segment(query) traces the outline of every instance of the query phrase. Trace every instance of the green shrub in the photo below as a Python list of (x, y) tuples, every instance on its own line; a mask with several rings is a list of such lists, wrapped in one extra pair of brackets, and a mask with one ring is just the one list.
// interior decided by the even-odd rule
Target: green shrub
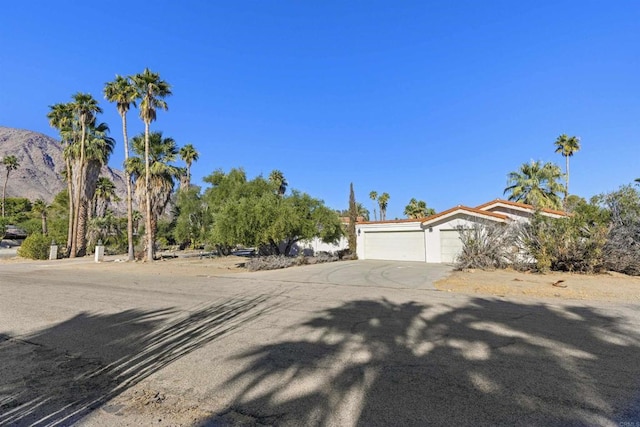
[(31, 259), (44, 260), (48, 259), (51, 242), (51, 238), (38, 233), (34, 233), (27, 237), (18, 249), (17, 254), (22, 257)]
[(536, 260), (536, 269), (542, 273), (549, 270), (590, 273), (602, 272), (604, 265), (603, 250), (606, 242), (607, 226), (590, 222), (584, 217), (578, 214), (571, 217), (561, 218), (547, 218), (536, 214), (529, 225), (525, 229), (526, 235), (523, 239), (530, 255)]

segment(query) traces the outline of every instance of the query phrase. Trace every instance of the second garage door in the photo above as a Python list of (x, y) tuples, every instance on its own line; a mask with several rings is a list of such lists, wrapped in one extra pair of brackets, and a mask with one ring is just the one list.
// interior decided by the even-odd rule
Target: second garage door
[(446, 263), (453, 263), (461, 252), (463, 247), (458, 230), (440, 230), (441, 256), (441, 262)]
[(425, 261), (425, 243), (423, 231), (404, 231), (402, 232), (366, 232), (364, 241), (365, 251), (364, 249), (365, 259), (393, 260), (406, 261)]

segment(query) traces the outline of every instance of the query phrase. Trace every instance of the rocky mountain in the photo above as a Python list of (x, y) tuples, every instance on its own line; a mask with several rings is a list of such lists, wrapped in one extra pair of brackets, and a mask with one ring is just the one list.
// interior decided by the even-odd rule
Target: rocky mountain
[[(66, 188), (66, 184), (62, 177), (61, 172), (64, 168), (64, 163), (61, 144), (55, 139), (40, 133), (0, 126), (0, 160), (9, 154), (17, 157), (20, 165), (18, 169), (11, 172), (7, 187), (7, 197), (23, 197), (33, 200), (40, 198), (50, 203), (58, 192)], [(125, 212), (126, 185), (124, 172), (104, 166), (100, 174), (115, 182), (117, 195), (122, 201), (111, 207), (120, 213)], [(6, 170), (0, 166), (0, 186), (4, 184)]]

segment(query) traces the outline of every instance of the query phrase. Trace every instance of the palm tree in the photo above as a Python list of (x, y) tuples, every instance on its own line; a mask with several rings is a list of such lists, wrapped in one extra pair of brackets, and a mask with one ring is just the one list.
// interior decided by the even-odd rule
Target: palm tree
[[(136, 88), (128, 78), (122, 76), (116, 75), (115, 81), (105, 83), (104, 94), (105, 98), (110, 102), (115, 102), (118, 112), (121, 116), (122, 122), (123, 140), (125, 152), (125, 165), (129, 157), (129, 145), (127, 129), (127, 114), (132, 103), (135, 108), (138, 95)], [(132, 200), (132, 188), (131, 175), (127, 172), (125, 167), (127, 195), (126, 203), (127, 207), (127, 230), (128, 252), (128, 260), (133, 262), (134, 256), (133, 231), (133, 220), (132, 215), (133, 211)]]
[(357, 201), (356, 206), (358, 217), (362, 217), (364, 221), (369, 221), (369, 212), (367, 208), (361, 203)]
[[(86, 242), (88, 221), (91, 213), (91, 209), (101, 169), (107, 163), (115, 145), (114, 139), (108, 136), (109, 130), (108, 126), (104, 122), (97, 125), (90, 125), (87, 131), (85, 155), (84, 178), (82, 185), (76, 179), (76, 187), (82, 189), (82, 193), (79, 199), (79, 205), (75, 207), (78, 214), (76, 218), (76, 230), (74, 237), (76, 256), (84, 256), (86, 253)], [(75, 169), (80, 169), (79, 164)]]
[(369, 195), (370, 199), (374, 202), (374, 210), (373, 208), (374, 214), (374, 220), (378, 221), (377, 220), (376, 208), (375, 210), (375, 208), (378, 197), (378, 195), (376, 191), (371, 191)]
[(187, 166), (186, 171), (186, 177), (185, 188), (189, 188), (190, 184), (191, 176), (190, 169), (193, 162), (199, 160), (199, 154), (196, 150), (192, 144), (187, 144), (181, 148), (180, 147), (179, 154), (180, 158), (185, 162)]
[(381, 194), (378, 198), (378, 203), (380, 210), (380, 217), (382, 221), (386, 220), (386, 212), (388, 204), (388, 200), (390, 199), (390, 195), (386, 192)]
[(6, 174), (5, 181), (3, 186), (2, 201), (2, 216), (4, 219), (5, 215), (6, 189), (10, 174), (14, 170), (18, 169), (20, 165), (17, 157), (13, 155), (10, 155), (3, 158), (2, 163), (6, 169)]
[(435, 215), (435, 210), (431, 208), (427, 208), (426, 202), (421, 200), (418, 201), (413, 197), (405, 208), (404, 213), (407, 217), (407, 218), (414, 219), (424, 218), (431, 215)]
[(32, 206), (32, 210), (40, 215), (41, 220), (42, 224), (42, 234), (46, 236), (48, 232), (47, 223), (47, 215), (49, 207), (43, 199), (38, 199), (34, 201)]
[(97, 180), (95, 194), (94, 192), (92, 211), (92, 217), (101, 217), (105, 215), (107, 211), (109, 203), (112, 201), (118, 201), (120, 200), (116, 194), (116, 186), (109, 178), (100, 176)]
[(568, 137), (566, 134), (561, 134), (555, 142), (556, 149), (555, 152), (558, 153), (565, 157), (566, 161), (565, 171), (566, 175), (565, 174), (566, 183), (564, 195), (565, 202), (568, 195), (569, 189), (569, 157), (573, 156), (573, 154), (580, 150), (580, 138), (575, 136)]
[(83, 197), (87, 176), (86, 154), (87, 128), (95, 123), (96, 114), (101, 113), (102, 109), (98, 105), (97, 101), (89, 94), (80, 92), (73, 95), (73, 109), (75, 117), (79, 124), (80, 128), (80, 147), (79, 160), (77, 164), (78, 168), (72, 172), (78, 172), (76, 183), (75, 211), (74, 215), (75, 219), (74, 224), (73, 238), (71, 244), (71, 248), (70, 257), (75, 257), (81, 252), (78, 244), (84, 242), (84, 235), (78, 230), (79, 220), (81, 213), (81, 204), (85, 204), (89, 201)]
[(285, 193), (288, 186), (288, 182), (281, 171), (276, 169), (271, 172), (269, 176), (269, 182), (274, 186), (276, 194), (282, 197)]
[(67, 253), (68, 256), (70, 250), (73, 237), (74, 211), (72, 173), (72, 168), (70, 152), (70, 148), (77, 136), (74, 131), (73, 108), (72, 103), (60, 103), (49, 107), (50, 111), (47, 115), (50, 126), (56, 129), (60, 132), (62, 142), (64, 146), (63, 153), (65, 164), (65, 168), (62, 173), (67, 182), (68, 202), (68, 208), (69, 212), (68, 216)]
[[(181, 176), (181, 169), (171, 164), (176, 158), (178, 151), (175, 141), (171, 138), (163, 138), (162, 132), (152, 132), (149, 136), (147, 145), (145, 134), (132, 138), (132, 149), (138, 156), (130, 157), (127, 167), (135, 179), (136, 184), (135, 193), (141, 206), (150, 213), (150, 224), (145, 231), (147, 239), (155, 235), (158, 217), (162, 215), (169, 201), (174, 188), (175, 182)], [(149, 170), (150, 174), (149, 181), (149, 191), (146, 190), (146, 183), (141, 178), (147, 169), (141, 157), (144, 153), (148, 144), (149, 154)], [(153, 242), (147, 241), (147, 246), (153, 246)], [(149, 207), (145, 203), (150, 203)]]
[(156, 120), (156, 112), (158, 108), (168, 110), (168, 105), (163, 99), (171, 94), (170, 85), (165, 81), (160, 79), (160, 74), (151, 72), (147, 67), (142, 73), (132, 76), (133, 83), (138, 93), (138, 99), (140, 99), (140, 116), (145, 125), (145, 139), (144, 162), (145, 167), (144, 182), (146, 214), (146, 232), (148, 235), (147, 260), (153, 261), (154, 257), (154, 245), (155, 237), (152, 225), (151, 183), (150, 158), (149, 160), (150, 151), (150, 123)]
[(508, 186), (504, 191), (505, 194), (509, 194), (508, 199), (511, 201), (523, 202), (539, 208), (561, 209), (561, 200), (557, 193), (563, 193), (566, 187), (558, 181), (562, 178), (562, 172), (558, 166), (550, 162), (543, 164), (539, 161), (532, 161), (529, 163), (524, 163), (518, 171), (509, 173), (508, 178)]

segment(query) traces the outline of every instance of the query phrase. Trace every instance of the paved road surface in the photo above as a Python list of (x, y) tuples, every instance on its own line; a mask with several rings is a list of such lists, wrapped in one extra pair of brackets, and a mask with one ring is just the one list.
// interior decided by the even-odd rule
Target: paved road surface
[(640, 325), (637, 305), (470, 297), (433, 290), (433, 281), (449, 273), (444, 265), (359, 261), (301, 267), (278, 271), (227, 275), (161, 274), (151, 268), (130, 269), (116, 263), (96, 264), (81, 260), (22, 264), (0, 263), (0, 425), (201, 425), (212, 426), (245, 425), (417, 426), (428, 425), (640, 425)]

